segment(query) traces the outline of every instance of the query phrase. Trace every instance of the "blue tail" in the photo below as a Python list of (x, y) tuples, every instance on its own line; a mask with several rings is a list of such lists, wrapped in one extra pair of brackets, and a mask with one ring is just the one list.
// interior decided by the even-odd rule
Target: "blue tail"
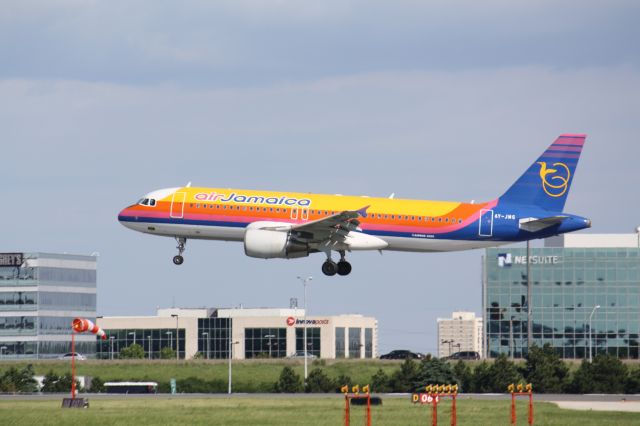
[(587, 135), (577, 135), (567, 134), (559, 136), (556, 140), (500, 198), (500, 202), (541, 207), (547, 211), (562, 212), (567, 198), (581, 152)]

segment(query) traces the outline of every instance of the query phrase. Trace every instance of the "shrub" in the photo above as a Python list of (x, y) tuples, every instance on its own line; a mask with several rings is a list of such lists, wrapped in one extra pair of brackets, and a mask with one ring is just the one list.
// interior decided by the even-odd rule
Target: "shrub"
[(393, 373), (389, 381), (389, 385), (392, 392), (412, 392), (419, 372), (419, 366), (413, 359), (406, 359), (401, 365), (400, 369)]
[(542, 393), (561, 393), (566, 387), (569, 373), (569, 369), (556, 352), (549, 344), (545, 344), (543, 349), (533, 345), (530, 349), (527, 355), (524, 373), (526, 380), (532, 384), (535, 392)]
[(389, 384), (389, 378), (387, 374), (380, 368), (371, 378), (371, 388), (373, 392), (386, 393), (391, 391), (391, 388)]
[(305, 392), (310, 393), (324, 393), (332, 391), (335, 389), (336, 383), (331, 379), (327, 375), (321, 368), (314, 368), (309, 374), (305, 386)]
[(172, 348), (168, 347), (163, 347), (160, 352), (160, 358), (163, 359), (175, 359), (176, 357), (176, 353)]
[(33, 366), (30, 364), (19, 370), (14, 367), (9, 368), (0, 378), (0, 392), (36, 392), (38, 388), (36, 380), (33, 378), (34, 374)]
[(301, 392), (303, 388), (302, 382), (300, 377), (290, 366), (285, 366), (281, 372), (280, 376), (278, 380), (275, 385), (276, 392), (285, 393), (292, 393)]
[(145, 355), (143, 347), (136, 343), (131, 345), (120, 350), (120, 358), (125, 359), (143, 359)]
[(416, 376), (412, 390), (418, 391), (423, 389), (427, 385), (450, 384), (457, 384), (457, 379), (454, 374), (449, 363), (437, 358), (429, 358), (422, 361), (418, 372)]

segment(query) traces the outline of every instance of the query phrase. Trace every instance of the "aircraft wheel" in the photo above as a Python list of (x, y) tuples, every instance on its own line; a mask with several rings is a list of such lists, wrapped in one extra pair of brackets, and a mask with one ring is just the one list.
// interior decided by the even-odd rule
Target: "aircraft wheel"
[(352, 268), (351, 264), (349, 262), (345, 261), (339, 261), (337, 265), (337, 273), (342, 276), (346, 276), (347, 275), (351, 272)]
[(179, 255), (177, 255), (173, 257), (173, 262), (175, 265), (179, 265), (183, 264), (184, 260), (183, 256)]
[(330, 276), (332, 276), (336, 274), (338, 270), (338, 267), (335, 262), (328, 260), (322, 264), (322, 271), (325, 275)]

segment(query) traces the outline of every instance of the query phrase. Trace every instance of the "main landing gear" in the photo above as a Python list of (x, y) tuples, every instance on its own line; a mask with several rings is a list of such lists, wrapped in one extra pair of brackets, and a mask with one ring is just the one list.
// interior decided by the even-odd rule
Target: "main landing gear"
[(340, 261), (336, 263), (331, 259), (330, 254), (327, 254), (327, 259), (322, 265), (322, 271), (325, 275), (330, 276), (334, 276), (336, 273), (341, 276), (346, 276), (351, 272), (352, 268), (351, 264), (345, 260), (345, 253), (342, 249), (340, 252)]
[(183, 256), (182, 255), (185, 250), (186, 240), (186, 238), (182, 237), (176, 237), (176, 240), (178, 244), (176, 248), (178, 249), (178, 255), (174, 256), (173, 258), (173, 262), (175, 265), (179, 265), (183, 264), (184, 260)]

